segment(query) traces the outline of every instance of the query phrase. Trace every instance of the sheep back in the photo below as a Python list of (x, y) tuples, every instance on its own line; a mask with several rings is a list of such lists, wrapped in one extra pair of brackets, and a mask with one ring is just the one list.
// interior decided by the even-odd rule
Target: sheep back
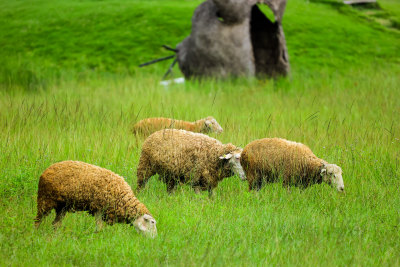
[(140, 121), (133, 126), (133, 133), (141, 134), (145, 135), (149, 135), (159, 130), (171, 128), (172, 129), (184, 129), (190, 131), (196, 131), (196, 126), (194, 123), (181, 120), (177, 120), (168, 118), (160, 117), (156, 117), (158, 118), (150, 118), (144, 119)]

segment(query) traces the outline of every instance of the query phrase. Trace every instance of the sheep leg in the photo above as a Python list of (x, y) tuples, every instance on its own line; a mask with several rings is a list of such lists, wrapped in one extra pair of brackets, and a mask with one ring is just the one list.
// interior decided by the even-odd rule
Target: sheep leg
[(256, 175), (254, 174), (249, 172), (247, 175), (247, 179), (249, 184), (249, 191), (251, 191), (255, 189), (257, 189), (257, 192), (260, 188), (259, 187), (259, 182)]
[(56, 203), (53, 201), (49, 199), (38, 198), (37, 203), (38, 203), (37, 208), (37, 215), (34, 220), (36, 229), (39, 228), (40, 225), (44, 217), (45, 217), (50, 213), (52, 209), (56, 207)]
[(249, 191), (255, 190), (259, 192), (262, 187), (263, 183), (263, 179), (256, 179), (258, 180), (254, 180), (250, 183), (249, 181)]
[(290, 195), (291, 191), (291, 187), (289, 182), (285, 180), (282, 182), (283, 187), (286, 188), (287, 191)]
[(210, 199), (213, 195), (213, 190), (216, 186), (217, 187), (218, 182), (213, 178), (215, 177), (211, 176), (208, 170), (206, 170), (202, 173), (200, 181), (202, 186), (202, 188), (206, 189), (208, 192), (209, 197)]
[(156, 173), (145, 166), (146, 165), (150, 163), (146, 160), (141, 158), (140, 161), (137, 172), (137, 186), (136, 193), (138, 193), (146, 184), (149, 179)]
[(139, 140), (138, 133), (134, 133), (135, 141), (136, 148), (137, 147), (139, 147), (139, 141), (138, 138)]
[(200, 194), (201, 192), (201, 188), (199, 186), (195, 186), (194, 189), (194, 190), (196, 194)]
[(264, 179), (259, 179), (256, 184), (256, 189), (257, 191), (261, 190), (262, 186), (264, 182)]
[(208, 194), (209, 198), (212, 198), (213, 196), (213, 190), (210, 186), (208, 189)]
[(253, 179), (249, 176), (251, 175), (247, 175), (247, 177), (249, 188), (249, 192), (253, 190), (254, 188), (253, 183)]
[(45, 211), (38, 211), (38, 213), (35, 219), (34, 220), (36, 229), (38, 229), (41, 223), (43, 218), (49, 214), (51, 210), (47, 210)]
[(174, 192), (177, 184), (176, 180), (173, 178), (168, 178), (167, 182), (166, 180), (167, 188), (167, 192), (170, 194)]
[(290, 193), (291, 195), (291, 187), (289, 186), (287, 186), (286, 189), (289, 195)]
[(97, 211), (96, 213), (95, 211), (94, 217), (95, 215), (96, 227), (96, 231), (94, 232), (98, 232), (102, 230), (104, 226), (103, 221), (103, 213), (101, 211)]
[(199, 180), (195, 181), (192, 181), (191, 186), (194, 190), (196, 194), (200, 194), (202, 190), (204, 187)]
[(65, 216), (66, 215), (66, 211), (65, 207), (57, 207), (56, 210), (56, 216), (53, 222), (52, 223), (52, 224), (55, 230), (56, 229), (61, 225), (62, 220)]

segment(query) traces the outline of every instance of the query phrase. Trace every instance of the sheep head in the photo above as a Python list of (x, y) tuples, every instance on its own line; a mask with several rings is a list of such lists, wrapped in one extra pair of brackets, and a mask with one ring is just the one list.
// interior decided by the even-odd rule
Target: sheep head
[(228, 151), (223, 155), (219, 157), (222, 160), (228, 160), (228, 165), (231, 171), (235, 174), (239, 176), (242, 181), (246, 180), (246, 176), (242, 167), (240, 163), (240, 160), (241, 154), (243, 150), (242, 148), (239, 148), (231, 144), (226, 144), (228, 145), (225, 145)]
[(342, 171), (340, 167), (334, 164), (324, 164), (322, 167), (321, 171), (321, 175), (324, 182), (333, 186), (340, 192), (344, 191), (344, 184), (342, 176)]
[(223, 132), (223, 129), (213, 117), (210, 116), (204, 119), (204, 132), (212, 132), (219, 133)]
[(155, 238), (157, 235), (156, 221), (155, 220), (152, 216), (148, 214), (144, 214), (136, 219), (132, 224), (135, 228), (137, 232), (142, 234), (148, 237)]

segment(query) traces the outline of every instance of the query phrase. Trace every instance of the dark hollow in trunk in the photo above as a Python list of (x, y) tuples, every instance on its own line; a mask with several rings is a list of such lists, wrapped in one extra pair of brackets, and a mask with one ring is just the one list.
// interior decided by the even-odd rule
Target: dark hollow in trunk
[(279, 21), (271, 22), (264, 14), (257, 5), (254, 5), (251, 11), (250, 28), (254, 59), (256, 74), (259, 78), (264, 76), (271, 77), (284, 76), (288, 74), (289, 70), (289, 64), (285, 40), (283, 30)]

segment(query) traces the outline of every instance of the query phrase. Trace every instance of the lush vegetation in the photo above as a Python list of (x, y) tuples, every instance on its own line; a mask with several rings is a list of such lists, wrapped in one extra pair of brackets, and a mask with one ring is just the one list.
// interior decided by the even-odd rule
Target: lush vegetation
[[(395, 31), (367, 18), (358, 10), (325, 1), (317, 2), (290, 0), (283, 20), (292, 67), (292, 75), (288, 79), (263, 81), (238, 79), (222, 81), (189, 82), (165, 88), (159, 85), (160, 77), (167, 67), (167, 62), (141, 69), (136, 68), (140, 62), (170, 54), (161, 48), (162, 44), (174, 45), (190, 33), (190, 18), (199, 1), (22, 1), (1, 1), (0, 8), (0, 265), (232, 265), (242, 266), (255, 265), (377, 265), (400, 266), (400, 101), (400, 35)], [(84, 213), (67, 214), (61, 229), (54, 231), (51, 226), (52, 213), (38, 231), (33, 228), (33, 219), (36, 214), (36, 198), (38, 177), (52, 163), (67, 159), (80, 160), (108, 168), (123, 176), (133, 188), (136, 184), (136, 172), (142, 140), (136, 140), (128, 130), (135, 121), (149, 116), (163, 116), (194, 120), (209, 115), (214, 115), (226, 131), (215, 138), (242, 146), (255, 139), (276, 136), (305, 143), (319, 156), (342, 167), (346, 193), (341, 195), (327, 185), (316, 185), (303, 190), (293, 187), (289, 192), (279, 184), (266, 185), (260, 192), (248, 192), (246, 183), (234, 177), (223, 180), (210, 200), (206, 193), (197, 195), (187, 186), (182, 186), (172, 195), (166, 194), (165, 185), (154, 176), (138, 197), (150, 210), (157, 221), (159, 236), (153, 240), (143, 238), (127, 225), (115, 225), (95, 234), (94, 218)]]

